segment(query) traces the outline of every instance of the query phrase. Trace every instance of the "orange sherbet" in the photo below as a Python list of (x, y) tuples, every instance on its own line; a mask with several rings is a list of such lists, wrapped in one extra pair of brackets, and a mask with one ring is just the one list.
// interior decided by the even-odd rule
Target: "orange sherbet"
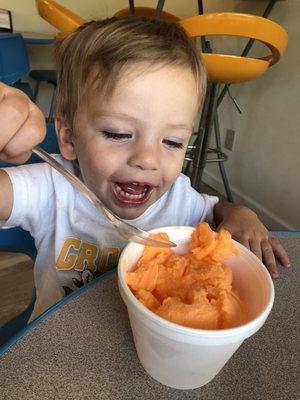
[[(126, 281), (135, 296), (149, 309), (158, 315), (168, 320), (188, 327), (206, 329), (221, 329), (234, 327), (246, 323), (246, 313), (242, 302), (239, 296), (232, 288), (232, 273), (229, 267), (224, 265), (224, 260), (233, 254), (237, 254), (238, 250), (234, 247), (230, 233), (224, 229), (217, 233), (213, 232), (207, 223), (203, 222), (198, 224), (191, 238), (189, 253), (182, 255), (174, 254), (172, 250), (146, 246), (142, 255), (138, 262), (135, 270), (126, 274)], [(166, 233), (158, 233), (160, 237), (168, 238)]]

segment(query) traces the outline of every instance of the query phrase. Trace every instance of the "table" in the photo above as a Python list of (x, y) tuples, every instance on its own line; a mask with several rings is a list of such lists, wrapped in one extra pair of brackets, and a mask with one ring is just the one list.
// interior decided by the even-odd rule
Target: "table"
[(108, 273), (106, 277), (92, 283), (69, 296), (57, 307), (51, 310), (46, 317), (42, 318), (0, 357), (0, 396), (2, 400), (25, 399), (35, 400), (62, 399), (99, 399), (128, 400), (141, 399), (186, 400), (191, 399), (220, 400), (283, 400), (299, 398), (299, 287), (300, 233), (292, 235), (279, 235), (291, 258), (292, 266), (290, 270), (281, 269), (281, 276), (275, 282), (275, 301), (273, 309), (266, 323), (260, 331), (245, 341), (214, 380), (202, 388), (186, 391), (172, 389), (162, 385), (148, 376), (140, 364), (135, 351), (126, 309), (118, 293), (116, 272)]

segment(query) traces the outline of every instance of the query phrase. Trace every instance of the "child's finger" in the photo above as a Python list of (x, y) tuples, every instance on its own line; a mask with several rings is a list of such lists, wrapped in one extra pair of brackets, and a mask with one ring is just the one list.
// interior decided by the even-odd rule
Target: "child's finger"
[(26, 162), (30, 157), (32, 152), (30, 151), (25, 151), (25, 152), (14, 157), (7, 157), (6, 153), (0, 152), (0, 160), (13, 164), (22, 164)]
[(6, 159), (11, 162), (22, 162), (25, 160), (18, 160), (18, 156), (22, 154), (24, 159), (26, 152), (30, 157), (30, 152), (32, 148), (42, 141), (45, 135), (46, 131), (45, 120), (40, 110), (36, 108), (31, 111), (27, 119), (24, 123), (2, 150), (2, 152), (6, 155)]
[(25, 96), (19, 95), (11, 96), (5, 97), (0, 103), (1, 131), (0, 142), (0, 151), (4, 148), (7, 143), (15, 134), (25, 122), (28, 117), (29, 113), (29, 106), (28, 101)]
[(282, 265), (286, 267), (290, 267), (291, 266), (289, 257), (288, 256), (285, 250), (279, 241), (276, 237), (270, 236), (270, 238), (269, 240), (271, 244), (273, 250), (276, 256), (279, 260)]
[(0, 112), (2, 133), (0, 139), (0, 159), (12, 163), (23, 163), (30, 157), (31, 149), (43, 140), (46, 132), (45, 120), (43, 114), (35, 104), (30, 101), (28, 97), (16, 90), (11, 93), (8, 91), (7, 95), (0, 100)]
[(268, 240), (264, 240), (261, 244), (262, 252), (262, 257), (263, 261), (270, 273), (273, 278), (277, 278), (279, 275), (277, 267), (275, 258), (272, 247)]

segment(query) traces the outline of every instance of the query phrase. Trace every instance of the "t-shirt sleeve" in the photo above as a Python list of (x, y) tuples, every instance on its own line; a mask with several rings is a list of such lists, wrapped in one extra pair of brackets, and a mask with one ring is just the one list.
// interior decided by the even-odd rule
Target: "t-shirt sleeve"
[(205, 194), (199, 193), (191, 187), (190, 179), (182, 174), (181, 177), (180, 188), (181, 196), (185, 196), (185, 201), (182, 202), (182, 204), (186, 204), (185, 209), (181, 211), (187, 213), (188, 222), (186, 220), (186, 225), (194, 226), (198, 223), (204, 221), (208, 222), (212, 227), (214, 224), (214, 218), (213, 213), (214, 207), (219, 201), (218, 197)]
[[(196, 192), (196, 194), (193, 193), (191, 196), (191, 203), (193, 207), (190, 209), (192, 210), (190, 219), (191, 218), (193, 222), (193, 226), (200, 222), (205, 221), (209, 223), (212, 227), (214, 224), (214, 218), (213, 213), (214, 207), (219, 201), (218, 197)], [(195, 189), (190, 189), (193, 190)]]
[(13, 206), (11, 214), (7, 221), (1, 221), (1, 228), (9, 228), (19, 226), (33, 234), (34, 234), (48, 223), (50, 210), (49, 206), (51, 197), (53, 194), (53, 188), (51, 184), (51, 176), (49, 168), (45, 163), (39, 163), (35, 164), (30, 164), (17, 167), (10, 167), (5, 169), (11, 181), (13, 189)]

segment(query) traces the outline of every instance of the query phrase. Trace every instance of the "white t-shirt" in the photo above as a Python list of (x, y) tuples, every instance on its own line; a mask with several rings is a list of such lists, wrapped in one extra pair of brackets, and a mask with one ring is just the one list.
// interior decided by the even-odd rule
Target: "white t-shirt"
[[(17, 226), (29, 231), (34, 238), (38, 253), (34, 268), (34, 276), (37, 298), (31, 320), (61, 299), (70, 292), (88, 282), (102, 273), (116, 266), (121, 251), (126, 244), (126, 239), (121, 237), (105, 216), (101, 214), (85, 196), (74, 188), (65, 178), (45, 163), (40, 163), (8, 168), (4, 169), (9, 174), (13, 187), (14, 200), (12, 212), (8, 220), (0, 225), (6, 228)], [(213, 207), (219, 201), (217, 197), (200, 194), (191, 187), (189, 178), (181, 174), (169, 190), (139, 217), (128, 222), (144, 230), (148, 230), (165, 226), (194, 226), (200, 221), (213, 222)], [(56, 156), (57, 160), (62, 163), (74, 173), (73, 163), (65, 160), (60, 156)]]

